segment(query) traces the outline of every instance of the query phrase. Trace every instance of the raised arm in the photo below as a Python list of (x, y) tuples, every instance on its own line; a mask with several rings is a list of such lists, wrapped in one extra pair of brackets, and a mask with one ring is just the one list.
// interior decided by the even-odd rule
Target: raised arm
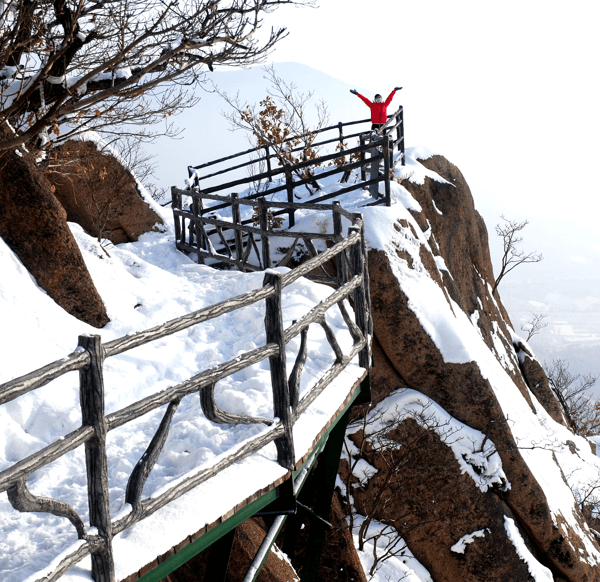
[(360, 94), (360, 93), (357, 92), (353, 94), (356, 94), (369, 108), (373, 104), (372, 101)]
[(391, 102), (396, 92), (402, 89), (403, 88), (398, 86), (394, 88), (388, 97), (385, 102), (385, 105), (388, 106)]

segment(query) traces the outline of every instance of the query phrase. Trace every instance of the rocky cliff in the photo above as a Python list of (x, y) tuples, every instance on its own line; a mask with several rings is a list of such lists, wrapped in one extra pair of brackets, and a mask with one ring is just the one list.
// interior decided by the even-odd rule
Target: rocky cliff
[[(459, 170), (441, 156), (408, 149), (406, 166), (397, 170), (393, 206), (362, 208), (365, 200), (351, 201), (364, 212), (369, 254), (369, 269), (374, 325), (374, 365), (370, 377), (374, 405), (355, 411), (348, 431), (337, 484), (319, 577), (320, 581), (404, 580), (408, 582), (543, 581), (600, 582), (600, 536), (585, 520), (590, 514), (585, 499), (600, 482), (600, 463), (586, 440), (571, 433), (542, 369), (526, 342), (517, 336), (498, 293), (492, 291), (494, 281), (485, 224), (476, 211), (469, 188)], [(4, 204), (0, 216), (0, 235), (15, 248), (36, 279), (61, 306), (60, 290), (76, 307), (63, 306), (78, 317), (94, 308), (104, 319), (90, 321), (100, 327), (108, 318), (66, 221), (97, 202), (112, 208), (100, 234), (85, 211), (79, 219), (93, 236), (115, 234), (114, 242), (133, 240), (157, 221), (153, 214), (126, 211), (139, 197), (130, 182), (131, 201), (116, 205), (111, 185), (122, 178), (119, 170), (93, 146), (79, 144), (75, 151), (65, 148), (60, 155), (86, 161), (85, 170), (70, 180), (33, 171), (30, 156), (14, 154), (0, 169)], [(249, 520), (238, 530), (228, 582), (240, 581), (269, 524), (268, 520)], [(306, 540), (310, 538), (311, 518), (307, 518), (291, 563), (276, 549), (257, 580), (283, 582), (302, 574)], [(210, 558), (210, 549), (168, 577), (171, 582), (201, 582)], [(58, 261), (66, 271), (47, 284), (52, 249), (60, 249)], [(79, 280), (88, 286), (72, 290), (63, 282)], [(143, 307), (130, 292), (129, 312)], [(138, 262), (128, 262), (134, 278), (140, 277)], [(40, 237), (51, 242), (41, 255)], [(38, 213), (49, 216), (45, 223), (33, 219)], [(87, 182), (107, 187), (84, 189)]]
[[(587, 441), (572, 436), (542, 370), (523, 341), (516, 336), (498, 293), (492, 293), (493, 275), (485, 224), (475, 209), (470, 190), (458, 168), (438, 155), (419, 160), (422, 168), (402, 176), (407, 212), (398, 212), (386, 242), (369, 254), (375, 342), (375, 365), (370, 379), (377, 407), (368, 414), (370, 428), (359, 423), (348, 432), (355, 445), (366, 440), (366, 452), (350, 454), (349, 461), (356, 467), (358, 456), (372, 468), (369, 476), (355, 476), (348, 502), (360, 516), (372, 514), (379, 523), (393, 525), (435, 582), (494, 580), (600, 580), (600, 549), (571, 493), (579, 484), (571, 478), (576, 471), (598, 470)], [(372, 504), (382, 485), (390, 459), (403, 468), (391, 478), (388, 503)], [(392, 405), (399, 411), (394, 415), (389, 412)]]

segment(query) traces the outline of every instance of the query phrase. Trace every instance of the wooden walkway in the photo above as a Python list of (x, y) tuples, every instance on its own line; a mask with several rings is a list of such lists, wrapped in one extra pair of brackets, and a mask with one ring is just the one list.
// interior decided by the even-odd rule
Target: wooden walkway
[[(89, 555), (93, 582), (116, 582), (112, 543), (116, 535), (147, 518), (241, 460), (274, 441), (282, 474), (245, 499), (238, 499), (222, 516), (183, 539), (139, 570), (122, 579), (128, 581), (157, 582), (199, 552), (230, 533), (241, 522), (266, 508), (281, 515), (276, 522), (278, 532), (286, 516), (295, 513), (296, 499), (323, 445), (331, 489), (350, 406), (369, 400), (370, 339), (372, 332), (366, 248), (362, 215), (348, 212), (338, 203), (322, 204), (327, 200), (359, 188), (369, 188), (376, 204), (391, 204), (389, 186), (394, 150), (404, 152), (402, 107), (391, 117), (384, 135), (374, 133), (343, 135), (344, 127), (364, 122), (341, 123), (321, 131), (337, 131), (339, 135), (320, 144), (339, 142), (341, 151), (292, 166), (273, 167), (274, 155), (267, 146), (261, 149), (266, 172), (203, 189), (202, 182), (257, 162), (255, 149), (190, 169), (191, 189), (184, 191), (172, 188), (177, 249), (196, 253), (199, 263), (209, 259), (215, 264), (230, 265), (241, 271), (266, 270), (262, 288), (167, 322), (159, 326), (103, 344), (99, 336), (80, 336), (75, 353), (0, 386), (0, 405), (6, 404), (72, 371), (79, 371), (82, 427), (0, 472), (0, 493), (6, 491), (15, 511), (40, 512), (68, 518), (77, 532), (79, 544), (36, 582), (54, 582)], [(103, 364), (106, 359), (257, 302), (266, 301), (266, 344), (110, 414), (104, 414)], [(266, 421), (228, 412), (218, 408), (213, 395), (216, 382), (265, 359), (269, 360), (275, 421), (268, 421), (269, 429), (247, 440), (242, 447), (213, 466), (191, 474), (156, 496), (143, 498), (143, 487), (163, 448), (177, 407), (185, 396), (199, 391), (203, 414), (212, 422), (224, 424), (261, 423)], [(128, 479), (126, 498), (132, 509), (115, 521), (110, 514), (106, 443), (107, 433), (165, 405), (167, 409), (154, 437)], [(36, 496), (29, 491), (26, 480), (32, 473), (83, 445), (85, 451), (90, 517), (88, 530), (77, 512), (64, 501)], [(339, 396), (336, 411), (317, 431), (309, 450), (297, 459), (293, 436), (294, 426), (305, 412), (357, 355), (361, 371)], [(333, 293), (285, 330), (282, 315), (282, 289), (302, 276), (334, 286)], [(300, 379), (306, 358), (306, 338), (310, 324), (322, 326), (335, 360), (303, 398), (299, 398)], [(320, 174), (319, 179), (340, 173), (342, 183), (354, 169), (360, 169), (362, 181), (334, 193), (312, 197), (309, 205), (294, 201), (294, 189), (314, 182), (310, 168), (331, 162), (335, 167)], [(297, 209), (332, 212), (333, 233), (292, 233), (273, 229), (273, 219), (282, 214), (293, 227)], [(270, 270), (274, 263), (269, 242), (273, 236), (290, 238), (292, 250), (300, 239), (309, 251), (309, 258), (284, 275)], [(327, 311), (338, 306), (354, 343), (348, 353), (343, 352), (325, 318)], [(276, 535), (271, 531), (244, 582), (253, 581)], [(301, 347), (290, 376), (286, 371), (286, 344), (299, 335)], [(262, 180), (268, 185), (245, 198), (225, 191)], [(240, 206), (253, 204), (257, 209), (256, 220), (241, 220)], [(229, 208), (232, 221), (217, 220), (206, 212)], [(304, 580), (315, 579), (319, 553), (314, 553), (317, 562), (307, 565)], [(267, 201), (265, 195), (285, 190), (288, 202)], [(200, 172), (225, 160), (230, 167), (203, 176)], [(231, 160), (251, 153), (254, 159), (231, 167)], [(318, 253), (314, 241), (318, 239), (329, 243), (327, 250)], [(359, 137), (359, 147), (346, 148), (345, 139)], [(342, 233), (342, 216), (353, 223), (347, 234)], [(288, 265), (293, 255), (290, 250), (276, 266)], [(190, 209), (182, 208), (182, 196), (192, 196)], [(347, 299), (352, 304), (354, 318), (347, 312)], [(379, 197), (380, 184), (385, 183), (385, 196)], [(280, 176), (285, 178), (279, 186), (272, 183)], [(218, 236), (220, 248), (211, 243)]]
[[(167, 555), (203, 538), (206, 533), (215, 530), (213, 534), (186, 552), (197, 551), (230, 527), (232, 522), (227, 520), (236, 515), (235, 521), (253, 513), (273, 500), (281, 481), (289, 480), (302, 466), (296, 462), (293, 437), (293, 425), (357, 354), (363, 371), (368, 369), (370, 360), (368, 340), (371, 330), (365, 246), (361, 220), (357, 219), (348, 236), (329, 249), (284, 275), (273, 271), (265, 271), (264, 287), (165, 323), (159, 326), (103, 344), (99, 336), (80, 336), (76, 352), (29, 374), (0, 385), (0, 405), (5, 404), (45, 385), (68, 372), (79, 370), (82, 426), (68, 435), (0, 472), (0, 492), (6, 491), (14, 510), (25, 512), (44, 512), (70, 519), (81, 541), (72, 553), (63, 557), (52, 573), (40, 578), (40, 582), (53, 582), (88, 555), (92, 556), (92, 577), (95, 582), (114, 582), (115, 576), (112, 544), (116, 535), (146, 518), (233, 464), (255, 453), (271, 442), (277, 446), (277, 460), (285, 470), (284, 476), (247, 499), (241, 500), (215, 523), (209, 524), (171, 549)], [(109, 415), (104, 414), (103, 364), (105, 359), (257, 302), (266, 301), (265, 329), (268, 343), (172, 387), (147, 397)], [(268, 430), (248, 440), (241, 448), (212, 467), (193, 474), (157, 496), (142, 499), (143, 487), (165, 443), (173, 416), (182, 398), (195, 392), (200, 392), (203, 412), (212, 422), (233, 424), (264, 421), (229, 413), (218, 408), (214, 400), (214, 386), (217, 381), (256, 363), (267, 358), (270, 363), (275, 419)], [(115, 521), (110, 517), (106, 443), (107, 433), (167, 404), (167, 410), (157, 432), (129, 478), (126, 500), (131, 506), (131, 512)], [(27, 488), (27, 479), (31, 474), (81, 445), (85, 445), (89, 503), (91, 532), (86, 529), (81, 518), (73, 508), (63, 501), (35, 496)], [(348, 267), (348, 280), (301, 319), (284, 329), (282, 315), (282, 289), (340, 254)], [(320, 325), (324, 330), (335, 357), (334, 363), (300, 401), (298, 388), (306, 355), (306, 335), (311, 324)], [(340, 309), (353, 340), (353, 346), (347, 354), (343, 352), (325, 319), (325, 313), (335, 306)], [(286, 343), (300, 335), (302, 346), (290, 377), (286, 372)], [(342, 410), (355, 398), (361, 378), (356, 378), (339, 406)], [(162, 556), (146, 568), (127, 579), (134, 580), (160, 562), (164, 569), (166, 556)], [(354, 319), (350, 316), (343, 301), (352, 298), (355, 309)], [(321, 438), (330, 427), (324, 425), (317, 438)], [(332, 425), (337, 420), (333, 416), (328, 424)]]

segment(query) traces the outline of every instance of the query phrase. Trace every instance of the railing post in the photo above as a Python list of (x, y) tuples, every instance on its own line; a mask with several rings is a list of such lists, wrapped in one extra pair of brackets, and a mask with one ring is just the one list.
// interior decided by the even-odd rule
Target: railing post
[(112, 528), (109, 503), (108, 468), (106, 449), (107, 426), (104, 414), (104, 399), (103, 368), (104, 352), (99, 335), (79, 336), (79, 345), (88, 351), (90, 358), (90, 364), (79, 371), (80, 387), (80, 402), (82, 414), (82, 425), (94, 427), (94, 436), (85, 443), (85, 452), (88, 488), (89, 518), (90, 526), (97, 528), (99, 537), (105, 542), (91, 554), (92, 568), (92, 577), (95, 582), (115, 582), (115, 576), (112, 546)]
[(181, 242), (181, 217), (174, 210), (181, 210), (181, 195), (180, 195), (177, 187), (173, 186), (171, 188), (172, 202), (172, 206), (174, 217), (174, 222), (175, 236), (176, 246), (178, 249)]
[(369, 185), (369, 191), (372, 198), (377, 199), (379, 198), (379, 160), (377, 159), (379, 152), (378, 148), (376, 144), (377, 142), (375, 139), (371, 138), (370, 142), (371, 148), (369, 151), (371, 160), (369, 166), (369, 179), (377, 181)]
[(339, 138), (341, 149), (343, 149), (343, 138), (344, 140), (343, 133), (343, 123), (340, 121), (338, 124)]
[(351, 268), (352, 276), (358, 276), (362, 277), (362, 283), (354, 290), (354, 306), (356, 323), (364, 336), (367, 340), (367, 344), (364, 349), (359, 352), (359, 365), (368, 370), (370, 366), (369, 346), (368, 342), (370, 313), (367, 295), (366, 282), (365, 267), (362, 249), (362, 233), (359, 228), (354, 226), (349, 228), (348, 237), (355, 232), (361, 234), (357, 243), (350, 247)]
[(194, 174), (194, 186), (199, 188), (199, 179), (197, 174), (195, 174), (195, 170), (193, 167), (189, 166), (188, 167), (188, 175), (190, 179)]
[(271, 267), (270, 240), (268, 233), (269, 228), (268, 211), (268, 206), (264, 198), (258, 198), (259, 218), (259, 224), (261, 232), (262, 252), (263, 269), (268, 269)]
[(398, 149), (401, 153), (401, 165), (405, 166), (405, 145), (404, 134), (403, 111), (403, 106), (399, 106), (399, 115), (398, 136), (399, 142)]
[(293, 421), (290, 404), (290, 398), (286, 367), (286, 348), (284, 338), (284, 331), (282, 311), (282, 287), (281, 274), (273, 271), (267, 271), (264, 277), (263, 286), (272, 285), (276, 293), (266, 299), (265, 327), (267, 344), (273, 343), (279, 346), (279, 354), (269, 357), (273, 396), (274, 416), (279, 418), (284, 426), (285, 434), (275, 441), (278, 462), (287, 469), (293, 470), (295, 463), (295, 456), (293, 440)]
[(364, 135), (360, 135), (359, 139), (360, 143), (360, 147), (362, 148), (360, 152), (360, 159), (361, 167), (360, 165), (361, 177), (361, 181), (366, 181), (365, 157), (365, 140)]
[(364, 225), (364, 220), (360, 229), (361, 237), (361, 247), (360, 247), (363, 260), (363, 276), (365, 296), (367, 307), (367, 316), (368, 332), (372, 337), (373, 333), (373, 324), (370, 289), (370, 282), (368, 262), (368, 253)]
[(266, 145), (265, 147), (264, 145), (265, 151), (265, 155), (267, 170), (269, 175), (268, 177), (268, 181), (272, 183), (272, 179), (271, 172), (272, 172), (270, 156), (270, 150), (268, 145)]
[(238, 270), (244, 271), (244, 269), (241, 260), (243, 256), (243, 244), (242, 233), (238, 228), (241, 224), (241, 217), (238, 193), (231, 193), (232, 215), (232, 221), (234, 229), (234, 242), (236, 254), (236, 265)]
[(390, 149), (389, 144), (391, 136), (387, 135), (383, 135), (383, 146), (384, 168), (385, 201), (385, 205), (390, 208), (391, 204), (391, 197), (390, 176), (391, 172), (390, 155)]
[[(333, 215), (334, 243), (340, 242), (343, 238), (343, 234), (342, 215), (340, 211), (341, 205), (339, 201), (334, 200), (332, 213)], [(349, 280), (348, 275), (347, 266), (345, 258), (346, 256), (345, 252), (337, 253), (336, 260), (336, 267), (339, 287), (341, 286)]]
[[(293, 195), (294, 191), (293, 178), (291, 170), (291, 166), (289, 164), (285, 164), (285, 170), (286, 186), (288, 203), (293, 204), (294, 200)], [(291, 208), (288, 211), (288, 217), (289, 227), (293, 227), (295, 224), (295, 209)]]
[(205, 236), (200, 228), (200, 223), (201, 209), (202, 204), (201, 200), (192, 194), (192, 200), (193, 228), (193, 232), (190, 227), (190, 245), (193, 245), (193, 235), (195, 235), (197, 249), (198, 251), (198, 256), (197, 260), (198, 264), (205, 264), (204, 258), (199, 251), (202, 249), (209, 251), (209, 246)]

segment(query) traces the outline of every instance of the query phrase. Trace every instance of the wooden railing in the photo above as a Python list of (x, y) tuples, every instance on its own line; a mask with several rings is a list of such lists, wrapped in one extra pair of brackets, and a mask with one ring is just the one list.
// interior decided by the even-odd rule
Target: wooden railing
[[(112, 546), (112, 538), (236, 462), (275, 442), (278, 462), (287, 469), (294, 469), (295, 457), (292, 428), (298, 418), (324, 389), (334, 380), (357, 354), (361, 368), (370, 369), (368, 336), (372, 333), (366, 250), (362, 217), (358, 214), (350, 215), (336, 204), (338, 218), (345, 213), (353, 221), (347, 237), (342, 237), (340, 228), (336, 230), (337, 244), (285, 274), (267, 271), (261, 288), (175, 319), (158, 326), (102, 344), (100, 336), (80, 336), (77, 350), (67, 357), (0, 386), (0, 406), (45, 385), (70, 371), (79, 370), (82, 427), (0, 472), (0, 492), (7, 491), (10, 504), (20, 512), (42, 512), (67, 518), (75, 528), (80, 541), (49, 575), (40, 578), (38, 582), (53, 582), (85, 557), (91, 554), (93, 579), (97, 582), (113, 582), (115, 576)], [(103, 363), (105, 359), (255, 303), (262, 300), (266, 302), (266, 344), (201, 373), (179, 384), (147, 397), (111, 414), (105, 415), (104, 398)], [(243, 446), (211, 467), (193, 472), (159, 495), (142, 499), (143, 487), (165, 443), (173, 416), (183, 397), (199, 391), (202, 409), (207, 418), (216, 423), (266, 423), (270, 429), (244, 442)], [(164, 405), (168, 406), (159, 428), (128, 479), (125, 501), (131, 505), (130, 513), (113, 522), (110, 515), (106, 443), (107, 433)], [(83, 444), (85, 448), (90, 526), (97, 529), (97, 533), (86, 530), (82, 519), (70, 505), (60, 500), (35, 496), (28, 490), (27, 479), (33, 473)], [(217, 407), (214, 397), (215, 382), (267, 358), (269, 358), (275, 420), (268, 420), (229, 413)], [(285, 330), (282, 317), (282, 289), (328, 262), (335, 261), (337, 265), (336, 288), (331, 295)], [(307, 353), (307, 335), (309, 326), (314, 323), (320, 324), (335, 356), (334, 363), (300, 400), (299, 395), (300, 380)], [(354, 343), (348, 353), (343, 352), (325, 318), (325, 313), (337, 304)], [(299, 334), (301, 339), (299, 352), (290, 376), (286, 372), (286, 345)], [(351, 297), (355, 316), (353, 322), (343, 302)], [(238, 254), (240, 268), (251, 268)]]
[[(360, 132), (344, 137), (343, 128), (350, 125), (365, 123), (365, 120), (324, 128), (320, 133), (338, 129), (337, 137), (317, 142), (313, 146), (338, 142), (344, 149), (292, 165), (286, 164), (274, 169), (272, 161), (277, 155), (269, 153), (269, 146), (239, 153), (198, 166), (189, 168), (191, 178), (188, 190), (172, 187), (172, 208), (174, 215), (177, 248), (183, 252), (195, 253), (199, 263), (205, 263), (207, 259), (242, 270), (258, 270), (290, 264), (298, 243), (302, 242), (311, 258), (317, 255), (313, 240), (340, 241), (342, 236), (342, 216), (353, 219), (337, 202), (330, 206), (324, 202), (355, 190), (368, 188), (374, 201), (368, 205), (391, 204), (391, 177), (394, 163), (404, 160), (403, 109), (401, 106), (389, 119), (382, 132)], [(288, 231), (295, 225), (295, 215), (298, 210), (332, 211), (334, 232), (330, 234)], [(313, 190), (308, 202), (296, 202), (295, 190), (303, 186), (318, 186), (317, 181), (340, 174), (340, 182), (346, 184), (350, 173), (360, 168), (360, 180), (353, 184), (344, 186), (332, 193), (319, 195)], [(267, 168), (265, 172), (202, 188), (202, 181), (263, 161)], [(270, 240), (274, 237), (293, 240), (284, 257), (273, 265)], [(244, 156), (250, 157), (248, 161), (202, 176), (200, 170)], [(322, 269), (323, 273), (311, 275), (313, 280), (328, 282), (332, 277)], [(241, 210), (243, 206), (254, 208), (254, 217), (243, 220)], [(359, 137), (359, 146), (347, 149), (344, 140), (350, 137)], [(286, 228), (274, 228), (274, 221), (279, 217), (287, 218)], [(273, 195), (284, 191), (288, 202), (272, 201)], [(232, 190), (241, 188), (255, 190), (242, 198)], [(215, 213), (224, 210), (228, 217), (217, 218)], [(379, 186), (384, 183), (384, 195), (379, 197)], [(334, 164), (333, 169), (323, 169), (326, 164)], [(395, 149), (401, 152), (394, 162)], [(316, 167), (322, 168), (318, 175), (313, 172)]]
[[(279, 160), (274, 146), (266, 145), (257, 148), (253, 148), (195, 166), (188, 166), (189, 178), (194, 178), (197, 188), (205, 180), (263, 162), (267, 168), (267, 172), (271, 172), (273, 163)], [(369, 132), (365, 127), (361, 131), (344, 135), (344, 128), (371, 123), (369, 119), (335, 124), (315, 131), (312, 135), (323, 135), (330, 132), (334, 134), (337, 130), (337, 136), (313, 142), (311, 146), (313, 149), (336, 143), (341, 147), (341, 152), (346, 148), (345, 140), (360, 138)], [(403, 107), (401, 106), (392, 114), (388, 115), (388, 120), (383, 130), (387, 134), (391, 135), (395, 134), (394, 141), (394, 146), (402, 155), (403, 160), (405, 151), (404, 140)], [(200, 171), (227, 163), (226, 167), (206, 174), (201, 174)], [(231, 161), (237, 158), (247, 158), (243, 161), (235, 165), (230, 165)], [(291, 153), (303, 151), (303, 145), (292, 149)], [(296, 138), (289, 138), (282, 143), (290, 142)], [(306, 138), (306, 135), (299, 138)]]
[[(310, 170), (326, 164), (336, 164), (333, 169), (319, 173), (318, 180), (340, 173), (344, 183), (352, 170), (360, 168), (362, 183), (346, 187), (333, 194), (311, 197), (311, 203), (318, 203), (357, 189), (369, 188), (373, 198), (378, 198), (378, 186), (382, 181), (386, 184), (384, 198), (373, 203), (391, 205), (389, 184), (391, 169), (394, 165), (394, 151), (401, 152), (396, 161), (404, 164), (405, 153), (404, 140), (403, 106), (389, 116), (381, 132), (362, 131), (344, 135), (343, 128), (371, 122), (366, 120), (341, 123), (314, 132), (320, 136), (335, 131), (338, 135), (311, 143), (311, 148), (318, 151), (320, 147), (336, 143), (336, 150), (296, 164), (286, 163), (274, 150), (274, 146), (265, 145), (195, 166), (188, 166), (190, 188), (205, 196), (245, 186), (251, 186), (257, 191), (243, 198), (248, 201), (283, 191), (287, 192), (288, 203), (294, 203), (293, 190), (316, 182)], [(245, 168), (252, 169), (256, 167), (265, 169), (253, 175), (216, 184), (205, 186), (205, 182), (223, 178), (226, 174)], [(358, 146), (348, 148), (346, 140), (358, 137)], [(286, 183), (276, 186), (271, 184), (276, 177), (283, 177)], [(340, 162), (343, 158), (351, 159), (354, 154), (358, 157), (357, 161)], [(294, 225), (293, 212), (289, 212), (289, 227)], [(302, 152), (303, 146), (290, 149), (291, 153)], [(382, 160), (384, 164), (384, 174), (380, 176), (379, 166)], [(237, 157), (245, 160), (235, 165), (230, 165)], [(228, 164), (224, 169), (216, 170), (217, 166)], [(215, 210), (224, 207), (216, 205), (210, 209)], [(204, 173), (210, 168), (216, 171)], [(308, 177), (301, 177), (308, 172)]]

